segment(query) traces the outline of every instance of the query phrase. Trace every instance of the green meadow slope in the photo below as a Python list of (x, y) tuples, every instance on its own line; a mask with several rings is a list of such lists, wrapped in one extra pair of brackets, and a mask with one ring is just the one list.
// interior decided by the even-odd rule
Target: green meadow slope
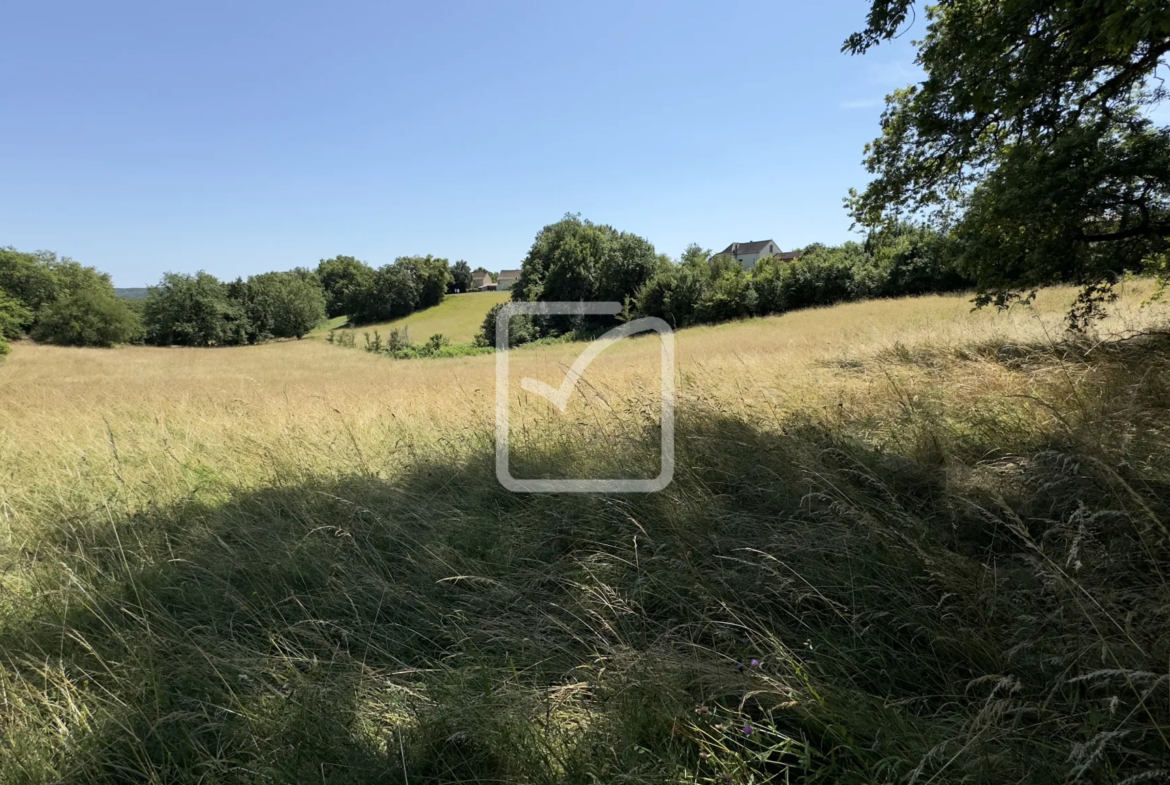
[[(477, 334), (485, 316), (492, 306), (509, 300), (509, 292), (475, 292), (447, 296), (439, 305), (413, 313), (404, 318), (388, 322), (361, 326), (357, 328), (358, 333), (380, 331), (384, 338), (393, 329), (408, 329), (411, 341), (421, 343), (434, 334), (441, 333), (455, 343), (470, 343)], [(339, 328), (345, 323), (343, 317), (329, 321), (323, 328), (315, 331), (314, 335), (326, 335), (330, 328)]]

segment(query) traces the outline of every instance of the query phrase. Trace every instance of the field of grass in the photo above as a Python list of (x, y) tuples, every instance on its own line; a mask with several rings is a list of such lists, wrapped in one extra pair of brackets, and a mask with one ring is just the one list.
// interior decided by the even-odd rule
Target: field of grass
[[(492, 305), (509, 301), (510, 292), (472, 292), (446, 296), (443, 302), (436, 306), (413, 313), (406, 317), (386, 323), (368, 325), (357, 328), (359, 345), (361, 333), (380, 331), (384, 339), (392, 329), (408, 329), (411, 342), (422, 343), (435, 334), (443, 334), (454, 343), (470, 343), (476, 336), (488, 311)], [(333, 320), (324, 328), (317, 330), (314, 334), (327, 334), (329, 327), (339, 327), (346, 322), (343, 318), (340, 322)]]
[[(678, 333), (677, 462), (673, 484), (656, 495), (537, 495), (508, 493), (496, 482), (494, 464), (495, 356), (397, 362), (316, 340), (224, 349), (74, 349), (18, 344), (0, 370), (0, 782), (590, 783), (1159, 782), (1170, 772), (1170, 346), (1166, 305), (1140, 306), (1151, 287), (1136, 282), (1092, 338), (1071, 339), (1061, 327), (1072, 289), (1044, 290), (1033, 308), (973, 312), (963, 296), (872, 301)], [(510, 353), (513, 463), (527, 477), (628, 477), (653, 472), (658, 458), (658, 341), (644, 336), (622, 342), (595, 360), (563, 415), (519, 387), (524, 375), (558, 385), (581, 345), (539, 346)], [(466, 341), (486, 311), (477, 299), (507, 294), (449, 297), (443, 320), (406, 319), (416, 342), (436, 331)]]

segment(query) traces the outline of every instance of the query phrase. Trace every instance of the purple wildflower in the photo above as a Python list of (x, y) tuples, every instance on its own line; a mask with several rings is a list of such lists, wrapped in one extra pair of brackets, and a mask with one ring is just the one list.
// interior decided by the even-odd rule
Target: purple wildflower
[(742, 731), (745, 736), (751, 736), (755, 730), (749, 724), (743, 726)]
[(750, 667), (753, 668), (758, 668), (760, 664), (760, 660), (754, 658), (750, 660)]

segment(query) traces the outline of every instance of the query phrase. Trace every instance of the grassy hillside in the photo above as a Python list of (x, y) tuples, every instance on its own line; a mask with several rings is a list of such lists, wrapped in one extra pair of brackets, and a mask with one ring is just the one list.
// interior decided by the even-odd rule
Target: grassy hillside
[[(1150, 328), (1166, 325), (1167, 306), (1138, 307), (1149, 287), (1137, 285), (1092, 340), (1070, 340), (1059, 327), (1072, 290), (1042, 291), (1035, 308), (974, 312), (960, 296), (865, 302), (679, 333), (677, 463), (673, 484), (656, 495), (528, 495), (505, 492), (494, 478), (494, 356), (398, 363), (309, 340), (231, 349), (74, 349), (18, 344), (0, 372), (0, 690), (0, 783), (97, 782), (597, 783), (1158, 782), (1170, 757), (1170, 583), (1170, 343)], [(658, 342), (641, 337), (622, 342), (594, 361), (563, 414), (518, 386), (525, 375), (558, 384), (581, 345), (528, 348), (511, 354), (512, 464), (527, 476), (624, 476), (656, 470)]]
[[(467, 343), (473, 340), (492, 305), (509, 301), (509, 292), (472, 292), (448, 296), (437, 306), (419, 311), (401, 319), (386, 323), (368, 325), (357, 328), (358, 333), (379, 330), (384, 336), (392, 329), (408, 329), (411, 340), (418, 344), (437, 333), (441, 333), (455, 343)], [(340, 322), (336, 320), (314, 333), (320, 335), (327, 334), (330, 327), (338, 327), (345, 322), (343, 318)]]

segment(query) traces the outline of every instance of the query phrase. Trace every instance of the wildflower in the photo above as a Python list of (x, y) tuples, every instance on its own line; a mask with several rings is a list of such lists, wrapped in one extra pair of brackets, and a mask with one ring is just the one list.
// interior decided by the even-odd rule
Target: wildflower
[(750, 667), (753, 668), (758, 668), (760, 664), (760, 660), (754, 658), (750, 660)]
[(741, 671), (744, 669), (744, 665), (741, 663), (736, 662), (735, 667), (737, 671)]
[(749, 737), (753, 734), (754, 730), (749, 724), (743, 726), (742, 731), (744, 735)]

